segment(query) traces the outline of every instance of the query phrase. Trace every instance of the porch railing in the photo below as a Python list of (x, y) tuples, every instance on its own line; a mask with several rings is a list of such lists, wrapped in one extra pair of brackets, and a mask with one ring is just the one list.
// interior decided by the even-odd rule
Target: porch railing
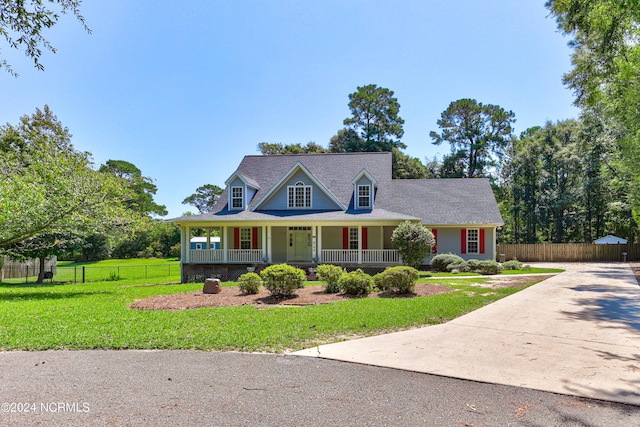
[(227, 259), (229, 263), (258, 263), (262, 262), (262, 249), (247, 249), (245, 250), (228, 250), (228, 257)]
[(363, 263), (382, 264), (400, 264), (400, 259), (399, 254), (397, 250), (381, 249), (383, 250), (363, 250)]
[(338, 250), (331, 249), (327, 250), (322, 250), (322, 263), (330, 264), (334, 263), (338, 264), (345, 263), (349, 263), (354, 264), (358, 262), (358, 250)]
[[(262, 262), (262, 252), (260, 249), (238, 250), (227, 250), (227, 263), (258, 263)], [(224, 263), (224, 250), (191, 250), (190, 255), (190, 259), (192, 263)]]
[(224, 254), (223, 250), (191, 250), (190, 255), (190, 259), (192, 263), (222, 263), (224, 259)]
[[(362, 250), (362, 263), (369, 264), (396, 264), (400, 263), (400, 258), (397, 250), (381, 249), (383, 250)], [(358, 263), (358, 250), (339, 250), (332, 249), (328, 250), (322, 250), (322, 263), (350, 264), (354, 264)]]

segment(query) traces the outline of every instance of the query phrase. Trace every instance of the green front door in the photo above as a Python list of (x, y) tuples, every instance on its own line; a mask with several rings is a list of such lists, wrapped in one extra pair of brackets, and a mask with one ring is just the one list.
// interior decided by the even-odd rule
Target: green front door
[(310, 262), (312, 257), (311, 236), (311, 227), (289, 227), (288, 234), (288, 261), (303, 262)]

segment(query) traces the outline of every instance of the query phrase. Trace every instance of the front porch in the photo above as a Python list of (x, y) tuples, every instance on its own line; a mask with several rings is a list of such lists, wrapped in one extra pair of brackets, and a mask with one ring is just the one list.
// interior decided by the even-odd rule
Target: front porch
[[(394, 265), (400, 263), (400, 258), (397, 250), (391, 249), (378, 249), (356, 250), (334, 249), (323, 249), (315, 262), (313, 260), (289, 260), (284, 262), (295, 262), (299, 263), (312, 262), (316, 264), (324, 263), (333, 264), (357, 264)], [(221, 250), (190, 250), (190, 258), (189, 263), (194, 264), (259, 264), (269, 262), (263, 258), (262, 250)]]
[[(203, 249), (192, 249), (188, 243), (193, 230), (189, 227), (181, 228), (182, 242), (182, 264), (231, 264), (254, 265), (284, 263), (299, 264), (318, 264), (327, 263), (339, 265), (385, 266), (401, 264), (398, 250), (393, 249), (391, 242), (391, 235), (397, 224), (385, 225), (360, 225), (347, 227), (331, 225), (255, 225), (239, 227), (227, 226), (200, 228), (206, 234), (207, 242)], [(220, 249), (207, 249), (213, 236), (220, 237)]]

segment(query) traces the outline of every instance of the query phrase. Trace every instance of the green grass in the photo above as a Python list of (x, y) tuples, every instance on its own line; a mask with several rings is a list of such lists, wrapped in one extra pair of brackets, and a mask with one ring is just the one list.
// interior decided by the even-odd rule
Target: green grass
[[(499, 275), (510, 275), (533, 274), (552, 274), (561, 273), (566, 270), (560, 269), (544, 268), (530, 267), (530, 268), (519, 270), (506, 270), (502, 271)], [(447, 272), (421, 272), (421, 277), (432, 277), (436, 278), (445, 277), (457, 277), (478, 276), (478, 273), (468, 272), (455, 273)]]
[[(201, 289), (203, 284), (162, 284), (167, 278), (152, 278), (145, 280), (127, 280), (78, 284), (55, 284), (33, 285), (0, 283), (0, 350), (86, 349), (189, 349), (281, 352), (287, 350), (300, 349), (322, 343), (338, 341), (350, 336), (367, 336), (425, 325), (442, 323), (516, 292), (521, 288), (509, 288), (490, 290), (469, 285), (486, 279), (455, 279), (434, 281), (437, 285), (455, 288), (454, 292), (428, 297), (400, 298), (363, 298), (322, 305), (287, 308), (272, 307), (259, 309), (253, 306), (196, 309), (172, 312), (166, 311), (143, 311), (128, 309), (129, 305), (136, 300), (153, 296)], [(137, 286), (142, 284), (158, 284), (155, 286)]]
[[(59, 261), (52, 282), (83, 282), (83, 273), (85, 282), (90, 282), (111, 280), (144, 279), (163, 277), (168, 281), (180, 281), (180, 263), (178, 258), (161, 258), (137, 259), (113, 259), (91, 262)], [(6, 283), (17, 283), (36, 282), (38, 276), (31, 276), (27, 278), (6, 279)]]

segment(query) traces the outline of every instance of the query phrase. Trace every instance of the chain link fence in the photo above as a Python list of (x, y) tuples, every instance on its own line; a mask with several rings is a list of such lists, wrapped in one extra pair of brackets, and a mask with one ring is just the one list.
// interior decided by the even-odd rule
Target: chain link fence
[[(175, 276), (176, 280), (179, 280), (180, 274), (180, 264), (158, 264), (126, 266), (45, 266), (45, 282), (72, 283), (81, 283), (101, 281), (109, 281), (154, 278)], [(20, 265), (16, 266), (6, 266), (2, 269), (5, 275), (4, 281), (28, 283), (37, 281), (39, 270), (38, 266), (28, 265)]]

